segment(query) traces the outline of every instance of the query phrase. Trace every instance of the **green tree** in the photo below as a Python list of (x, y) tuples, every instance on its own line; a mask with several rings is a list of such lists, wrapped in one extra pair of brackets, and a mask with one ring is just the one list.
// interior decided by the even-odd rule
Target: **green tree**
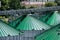
[(21, 1), (23, 0), (0, 0), (1, 2), (1, 6), (0, 10), (4, 10), (15, 9), (22, 9), (23, 7), (23, 9), (27, 7), (21, 5)]
[(21, 8), (20, 1), (21, 0), (10, 0), (9, 5), (11, 9), (20, 9)]
[(57, 6), (57, 3), (52, 2), (48, 2), (44, 5), (47, 7), (53, 6)]
[(55, 0), (55, 2), (58, 3), (56, 4), (60, 6), (60, 0)]
[(9, 0), (1, 0), (1, 10), (7, 10), (9, 7), (9, 2), (8, 4)]

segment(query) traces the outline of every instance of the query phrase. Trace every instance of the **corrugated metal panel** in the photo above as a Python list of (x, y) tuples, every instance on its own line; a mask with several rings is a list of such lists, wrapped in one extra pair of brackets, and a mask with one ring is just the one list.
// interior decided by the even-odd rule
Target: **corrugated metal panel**
[(16, 27), (16, 25), (21, 19), (20, 18), (8, 24), (11, 25), (12, 27)]
[(9, 36), (7, 37), (0, 37), (0, 40), (34, 40), (34, 37), (23, 37), (19, 36), (21, 37), (17, 36), (11, 36), (13, 37)]
[(51, 27), (42, 22), (28, 15), (21, 23), (21, 24), (18, 25), (17, 29), (24, 30), (40, 30), (45, 29), (46, 30), (50, 28)]
[(47, 31), (39, 36), (36, 37), (36, 40), (60, 40), (60, 24), (54, 28), (51, 29)]
[(28, 30), (26, 31), (22, 31), (25, 32), (21, 35), (14, 36), (10, 36), (0, 37), (0, 40), (35, 40), (35, 38), (34, 37), (39, 34), (41, 34), (42, 31), (40, 30)]
[(35, 37), (37, 35), (42, 33), (43, 32), (45, 31), (43, 30), (24, 30), (23, 33), (24, 31), (23, 36), (24, 37)]
[(13, 21), (14, 22), (12, 22), (8, 24), (14, 28), (18, 27), (16, 26), (20, 24), (17, 23), (20, 23), (25, 16), (26, 15), (22, 16)]
[(49, 19), (53, 13), (54, 12), (48, 12), (46, 13), (47, 15), (41, 17), (38, 19), (46, 23)]
[(47, 22), (47, 24), (54, 26), (60, 23), (60, 13), (59, 15), (58, 11), (55, 11), (53, 15), (51, 16)]
[(20, 32), (12, 28), (6, 24), (0, 21), (0, 37), (3, 36), (10, 36), (8, 35), (12, 36), (19, 35)]

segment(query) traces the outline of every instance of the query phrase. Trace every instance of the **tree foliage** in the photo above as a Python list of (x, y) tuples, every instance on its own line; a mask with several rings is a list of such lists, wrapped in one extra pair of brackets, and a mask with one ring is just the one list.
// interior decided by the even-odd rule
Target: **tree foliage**
[(9, 0), (1, 0), (1, 10), (5, 10), (9, 8), (9, 3), (8, 5)]
[(20, 4), (22, 0), (1, 0), (1, 6), (0, 10), (5, 10), (16, 9), (21, 9), (26, 7), (24, 6), (23, 6)]
[(20, 1), (21, 0), (10, 0), (9, 5), (11, 9), (20, 9), (21, 8)]
[(47, 7), (53, 6), (57, 6), (57, 3), (52, 2), (48, 2), (44, 5)]
[(60, 6), (60, 0), (55, 0), (55, 2), (58, 3), (56, 4)]

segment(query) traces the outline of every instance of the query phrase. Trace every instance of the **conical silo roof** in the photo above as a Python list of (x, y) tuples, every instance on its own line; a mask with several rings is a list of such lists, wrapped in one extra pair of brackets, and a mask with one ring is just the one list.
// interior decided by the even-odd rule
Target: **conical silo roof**
[(46, 23), (53, 13), (54, 12), (46, 12), (48, 13), (44, 14), (45, 15), (41, 17), (38, 19)]
[(6, 24), (0, 21), (0, 37), (3, 36), (10, 36), (8, 35), (12, 36), (19, 35), (20, 32), (12, 28)]
[(58, 11), (55, 11), (53, 15), (51, 16), (47, 22), (47, 24), (54, 26), (60, 23), (60, 13), (59, 15)]
[(23, 20), (26, 15), (22, 16), (18, 18), (10, 23), (8, 24), (14, 28), (18, 27), (16, 26), (20, 24), (17, 23), (19, 23)]
[(22, 23), (18, 25), (17, 28), (17, 29), (22, 30), (40, 30), (45, 29), (46, 30), (50, 28), (50, 27), (51, 26), (47, 25), (39, 20), (35, 19), (35, 18), (28, 15), (29, 16), (25, 16), (27, 17), (21, 22)]
[(60, 25), (59, 25), (57, 26), (56, 26), (53, 28), (43, 33), (42, 34), (35, 37), (35, 40), (60, 40)]

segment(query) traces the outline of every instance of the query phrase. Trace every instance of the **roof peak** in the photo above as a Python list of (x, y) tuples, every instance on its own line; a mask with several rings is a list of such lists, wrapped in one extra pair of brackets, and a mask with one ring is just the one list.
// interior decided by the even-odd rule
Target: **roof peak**
[(44, 23), (40, 21), (35, 18), (28, 15), (27, 15), (25, 19), (21, 22), (22, 23), (18, 25), (17, 29), (24, 30), (34, 30), (32, 29), (37, 30), (42, 30), (44, 27), (45, 30), (51, 28), (49, 26)]

